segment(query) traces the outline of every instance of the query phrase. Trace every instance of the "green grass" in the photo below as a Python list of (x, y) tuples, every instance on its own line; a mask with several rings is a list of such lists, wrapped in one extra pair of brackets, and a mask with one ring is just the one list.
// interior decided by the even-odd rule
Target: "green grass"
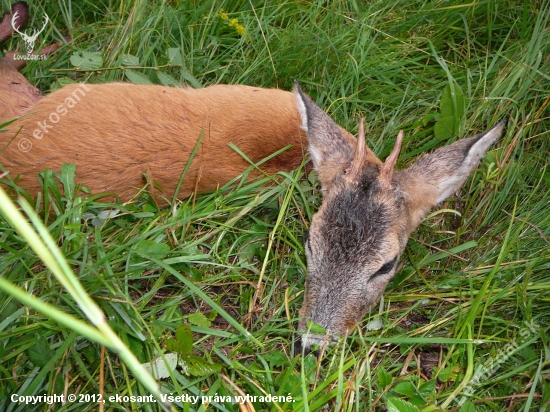
[[(470, 411), (550, 410), (550, 327), (550, 177), (549, 168), (550, 4), (546, 1), (425, 2), (421, 1), (273, 1), (149, 1), (95, 2), (83, 0), (62, 2), (31, 2), (32, 27), (38, 27), (43, 9), (54, 23), (38, 38), (43, 45), (70, 34), (74, 40), (47, 60), (30, 64), (23, 73), (45, 93), (71, 81), (125, 81), (201, 85), (226, 83), (290, 89), (294, 78), (338, 123), (355, 133), (359, 116), (365, 116), (369, 146), (381, 157), (388, 155), (400, 128), (406, 135), (399, 163), (404, 168), (419, 154), (454, 140), (435, 131), (445, 87), (458, 88), (464, 97), (464, 115), (454, 119), (458, 137), (480, 133), (507, 115), (509, 130), (484, 159), (462, 190), (431, 214), (412, 235), (401, 261), (402, 267), (385, 292), (383, 304), (347, 340), (325, 352), (323, 361), (293, 356), (293, 342), (304, 285), (306, 263), (301, 238), (321, 200), (316, 179), (300, 170), (278, 176), (279, 185), (238, 180), (214, 193), (201, 195), (159, 210), (146, 193), (139, 202), (127, 205), (101, 203), (97, 197), (76, 197), (69, 168), (63, 172), (68, 196), (48, 192), (46, 208), (22, 206), (38, 231), (28, 229), (5, 199), (0, 205), (0, 411), (49, 410), (46, 403), (28, 406), (11, 402), (11, 395), (71, 394), (148, 395), (155, 385), (139, 367), (164, 353), (180, 352), (182, 365), (158, 383), (161, 393), (192, 396), (289, 395), (293, 402), (253, 402), (256, 411), (379, 411), (453, 410)], [(213, 397), (211, 403), (174, 404), (183, 411), (237, 411), (239, 406)], [(106, 401), (104, 410), (160, 410), (160, 403)], [(99, 410), (97, 402), (56, 404), (52, 410)], [(75, 68), (76, 56), (91, 57), (90, 68)], [(23, 49), (17, 37), (3, 45), (4, 50)], [(371, 332), (365, 326), (378, 318), (383, 328)], [(40, 229), (41, 220), (52, 238)]]

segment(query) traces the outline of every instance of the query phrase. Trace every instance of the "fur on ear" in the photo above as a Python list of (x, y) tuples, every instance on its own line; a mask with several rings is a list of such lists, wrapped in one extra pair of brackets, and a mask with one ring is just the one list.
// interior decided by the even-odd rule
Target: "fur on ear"
[[(307, 133), (310, 156), (321, 183), (323, 192), (327, 191), (332, 184), (336, 175), (340, 174), (353, 169), (353, 158), (357, 151), (358, 144), (356, 139), (349, 133), (339, 126), (303, 92), (299, 85), (295, 80), (294, 89), (297, 108), (302, 121), (301, 128)], [(365, 144), (363, 135), (363, 143), (364, 163), (382, 165), (380, 161)]]
[(337, 124), (304, 93), (297, 82), (294, 82), (294, 89), (297, 105), (302, 121), (302, 129), (307, 132), (310, 156), (324, 191), (331, 185), (336, 173), (340, 173), (350, 164), (356, 148), (351, 144)]
[(460, 140), (448, 146), (440, 148), (429, 154), (424, 156), (407, 169), (398, 172), (396, 177), (412, 202), (411, 232), (416, 227), (423, 217), (432, 207), (441, 202), (458, 190), (466, 180), (491, 145), (502, 136), (506, 128), (507, 120), (502, 120), (488, 131), (469, 138)]

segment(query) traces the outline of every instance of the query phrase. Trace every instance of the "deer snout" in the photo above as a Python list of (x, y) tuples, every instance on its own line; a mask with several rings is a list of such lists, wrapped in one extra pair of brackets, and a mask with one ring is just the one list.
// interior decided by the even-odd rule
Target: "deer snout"
[(299, 333), (301, 333), (301, 338), (299, 350), (295, 353), (301, 353), (303, 349), (304, 354), (310, 353), (315, 348), (319, 349), (337, 343), (341, 337), (347, 335), (356, 327), (358, 320), (353, 316), (339, 311), (337, 312), (324, 313), (319, 311), (314, 311), (308, 315), (307, 314), (299, 321)]
[(317, 288), (310, 284), (310, 288), (306, 287), (306, 293), (304, 303), (299, 313), (300, 317), (298, 325), (298, 330), (301, 335), (301, 345), (305, 353), (309, 353), (314, 347), (321, 348), (338, 342), (338, 340), (352, 332), (362, 320), (379, 296), (373, 293), (371, 297), (360, 292), (359, 287), (352, 290), (346, 287), (339, 291), (332, 288), (330, 292), (323, 287)]
[(299, 335), (295, 338), (294, 343), (294, 356), (296, 356), (300, 354), (305, 357), (306, 356), (311, 353), (316, 357), (319, 357), (321, 351), (317, 350), (313, 350), (313, 345), (307, 346), (304, 345), (305, 342), (303, 342), (304, 338), (302, 335)]

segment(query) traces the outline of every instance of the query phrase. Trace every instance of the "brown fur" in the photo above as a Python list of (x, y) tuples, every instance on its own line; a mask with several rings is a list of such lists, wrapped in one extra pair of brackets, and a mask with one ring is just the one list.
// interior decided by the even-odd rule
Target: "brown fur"
[(0, 121), (7, 120), (21, 115), (25, 112), (40, 99), (41, 95), (40, 91), (35, 87), (30, 84), (18, 70), (24, 65), (24, 61), (20, 60), (13, 60), (13, 53), (5, 56), (0, 62)]
[[(179, 192), (179, 197), (186, 197), (196, 189), (200, 192), (216, 189), (246, 169), (250, 165), (228, 145), (232, 142), (255, 163), (288, 145), (293, 145), (290, 149), (260, 167), (271, 174), (281, 170), (291, 170), (301, 163), (306, 147), (305, 135), (300, 129), (300, 124), (292, 93), (277, 90), (243, 86), (218, 85), (196, 90), (158, 86), (139, 86), (119, 83), (96, 85), (73, 85), (65, 87), (43, 98), (24, 116), (8, 127), (10, 132), (0, 135), (3, 145), (10, 141), (22, 126), (21, 131), (0, 157), (0, 161), (14, 179), (19, 174), (19, 184), (33, 195), (41, 190), (36, 174), (47, 167), (58, 173), (63, 162), (77, 164), (76, 181), (97, 193), (108, 191), (117, 193), (124, 201), (129, 200), (144, 183), (143, 173), (150, 173), (150, 177), (162, 188), (162, 195), (173, 196), (179, 178), (198, 139), (202, 135), (202, 142)], [(17, 144), (27, 138), (33, 145), (28, 152), (21, 151)], [(81, 99), (71, 108), (67, 108), (76, 98), (73, 93)], [(45, 121), (47, 134), (37, 124)], [(65, 115), (61, 115), (63, 105), (67, 109)], [(85, 93), (75, 92), (78, 88)]]
[[(9, 171), (9, 176), (33, 196), (42, 190), (37, 177), (39, 172), (47, 168), (57, 173), (65, 162), (77, 165), (76, 182), (89, 188), (93, 193), (110, 192), (117, 194), (124, 201), (131, 199), (145, 183), (147, 174), (151, 192), (161, 187), (160, 197), (172, 198), (182, 173), (200, 137), (202, 142), (177, 195), (182, 199), (193, 193), (213, 190), (229, 181), (247, 169), (251, 165), (228, 145), (235, 144), (254, 164), (287, 146), (292, 147), (259, 167), (268, 174), (295, 169), (302, 161), (306, 150), (306, 141), (292, 92), (244, 86), (229, 86), (217, 85), (198, 90), (157, 86), (141, 86), (118, 83), (98, 85), (74, 85), (65, 87), (45, 97), (18, 72), (25, 64), (25, 60), (14, 60), (14, 53), (8, 53), (0, 62), (0, 122), (21, 116), (15, 123), (10, 124), (8, 132), (0, 134), (0, 163)], [(20, 14), (17, 23), (21, 28), (28, 18), (28, 9), (25, 3), (17, 3), (11, 8)], [(11, 16), (7, 12), (0, 26), (5, 39), (11, 36)], [(355, 138), (345, 131), (340, 130), (351, 144), (355, 144)], [(42, 53), (52, 53), (58, 45), (43, 49)]]

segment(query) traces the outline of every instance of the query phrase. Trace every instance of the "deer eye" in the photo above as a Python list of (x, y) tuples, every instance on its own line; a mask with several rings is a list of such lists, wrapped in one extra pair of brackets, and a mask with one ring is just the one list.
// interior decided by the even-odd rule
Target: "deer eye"
[(397, 262), (397, 256), (389, 262), (385, 263), (372, 277), (374, 278), (374, 277), (386, 274), (390, 272), (395, 266)]

